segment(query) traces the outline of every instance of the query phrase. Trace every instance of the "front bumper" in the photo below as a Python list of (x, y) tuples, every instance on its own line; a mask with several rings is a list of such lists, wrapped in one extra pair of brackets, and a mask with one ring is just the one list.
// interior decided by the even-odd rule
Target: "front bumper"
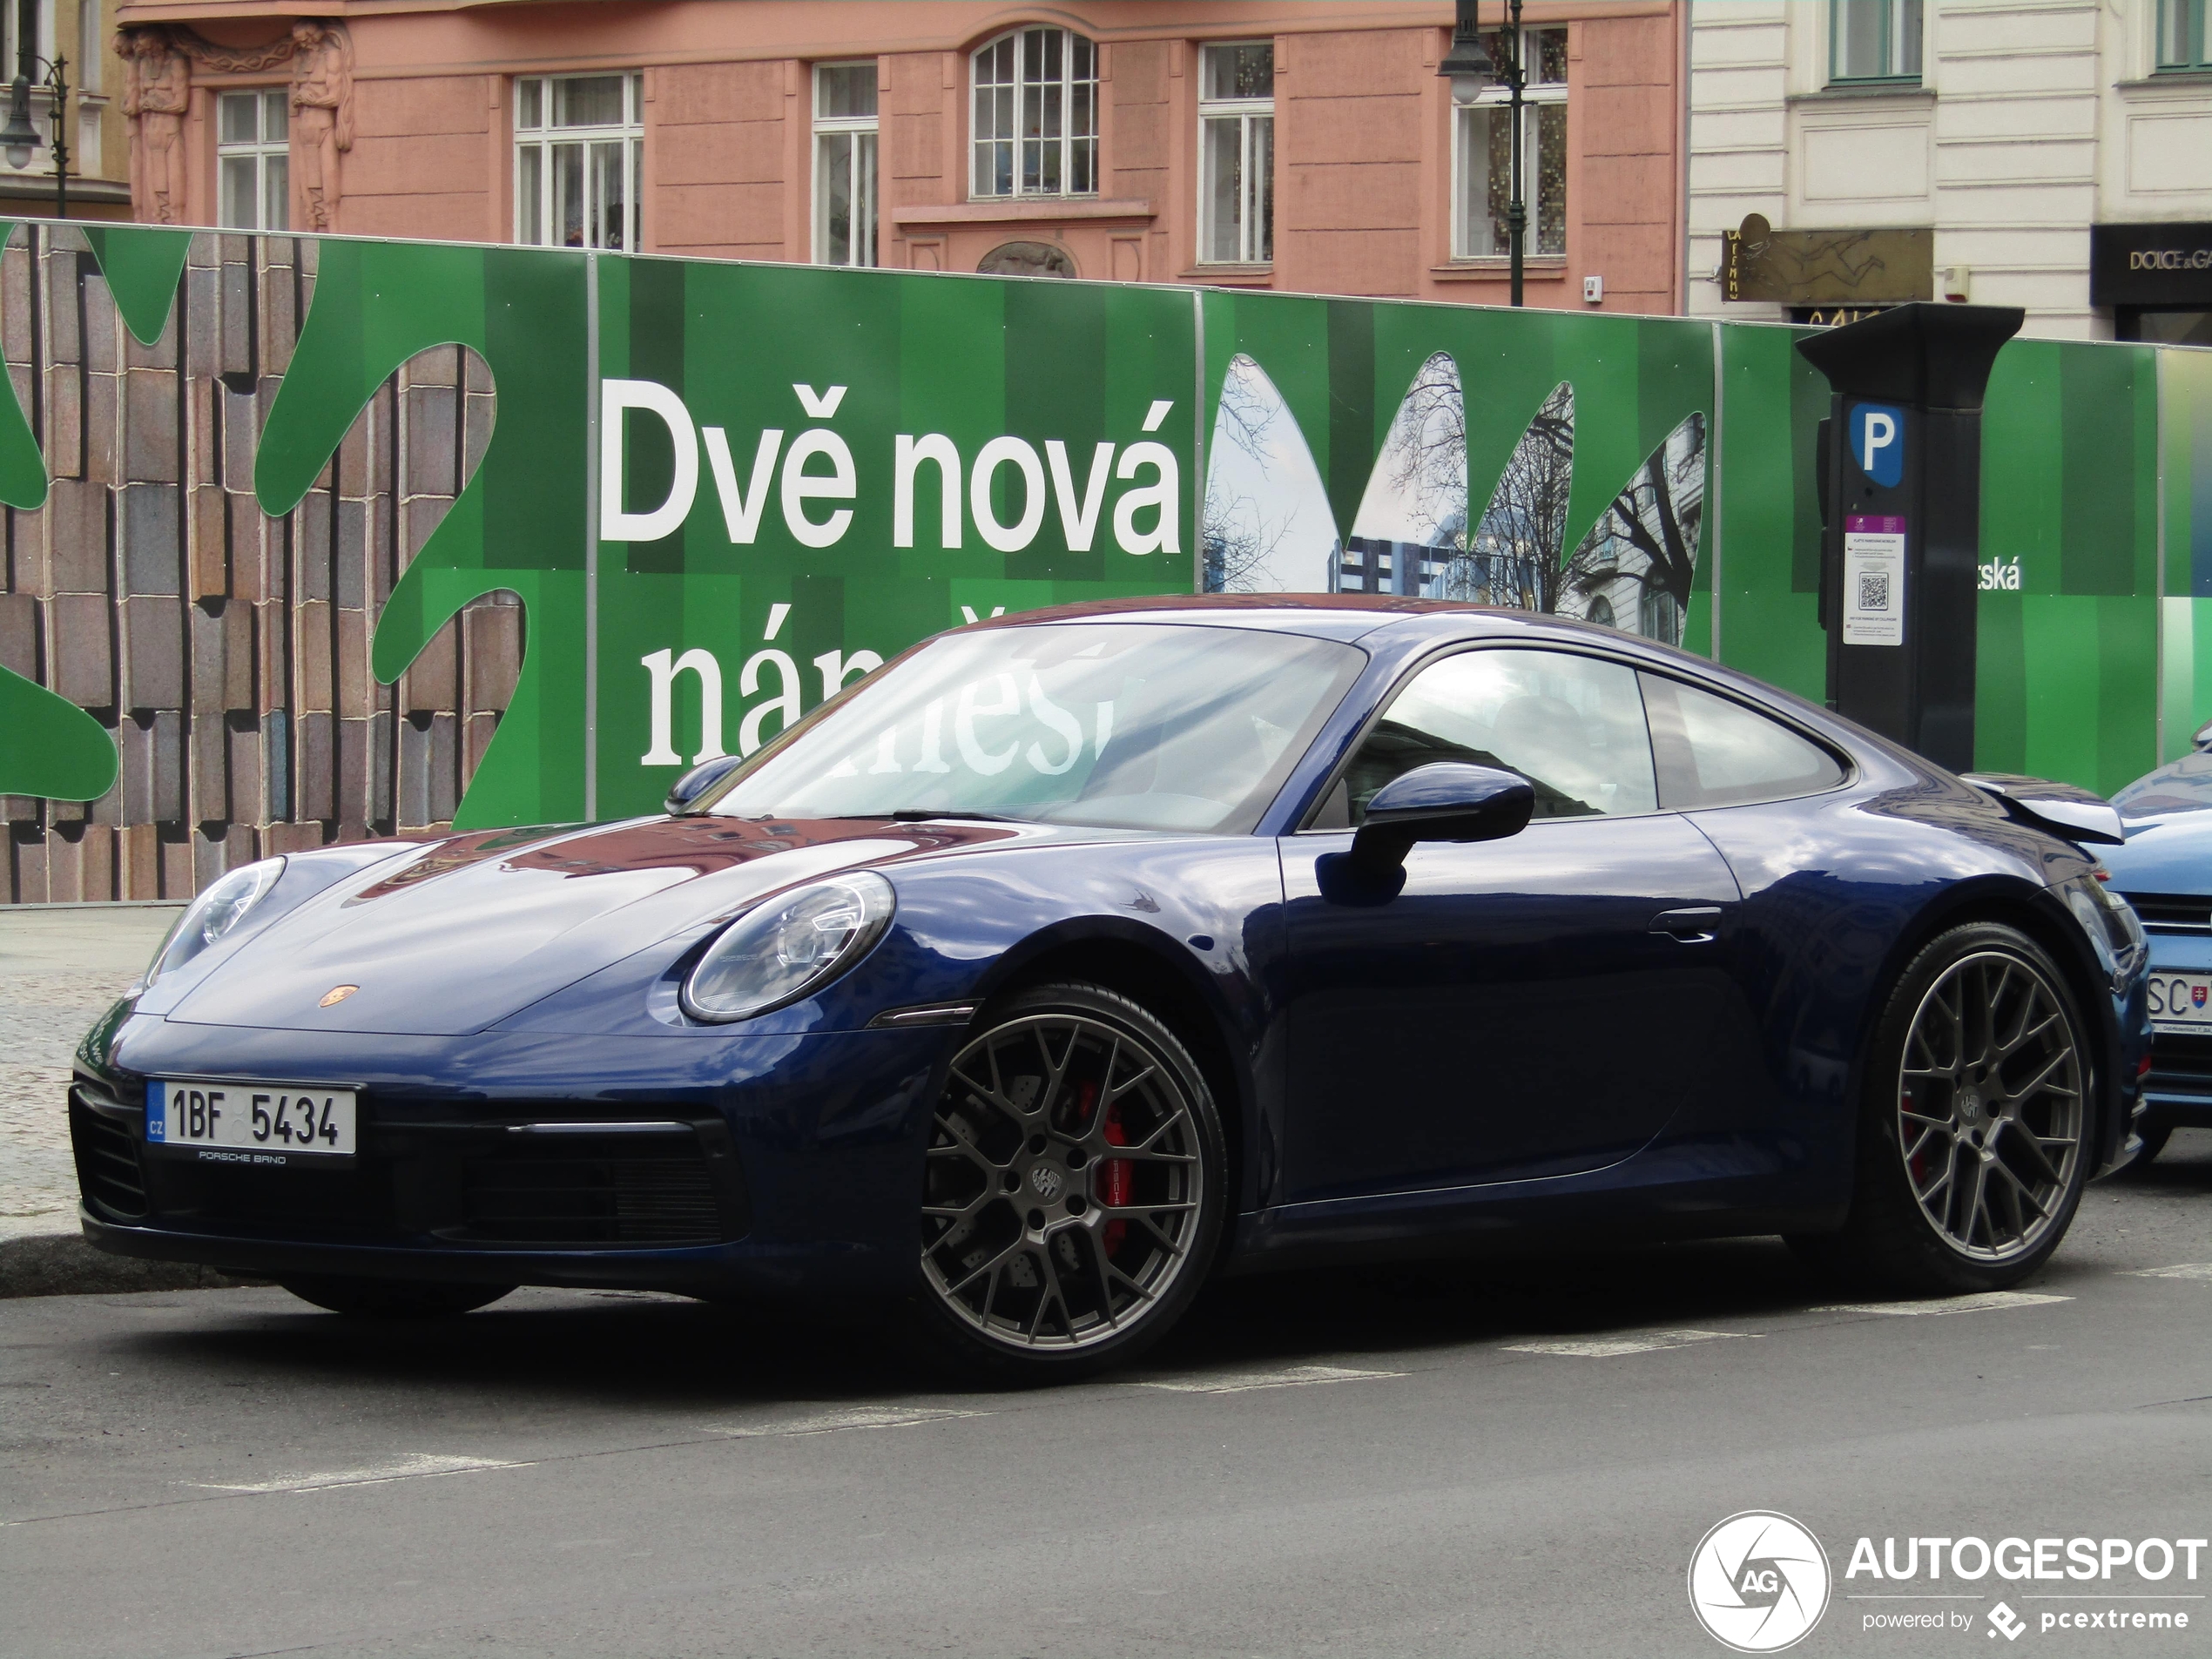
[(2152, 1069), (2145, 1079), (2144, 1106), (2141, 1121), (2143, 1126), (2212, 1127), (2212, 1037), (2161, 1034), (2155, 1035), (2151, 1050)]
[[(2212, 1127), (2212, 1035), (2154, 1032), (2150, 1047), (2150, 1070), (2144, 1078), (2140, 1127)], [(2212, 932), (2193, 926), (2182, 931), (2154, 921), (2147, 925), (2151, 972), (2212, 973)]]
[[(366, 1038), (176, 1024), (142, 1015), (116, 1023), (110, 1040), (82, 1053), (70, 1103), (87, 1238), (104, 1250), (269, 1276), (348, 1274), (486, 1283), (660, 1288), (697, 1292), (891, 1290), (911, 1275), (928, 1105), (952, 1033), (923, 1029), (676, 1041), (494, 1034), (467, 1038)], [(202, 1158), (195, 1148), (149, 1146), (144, 1134), (144, 1082), (154, 1076), (288, 1079), (360, 1088), (361, 1153), (341, 1164), (260, 1169)]]

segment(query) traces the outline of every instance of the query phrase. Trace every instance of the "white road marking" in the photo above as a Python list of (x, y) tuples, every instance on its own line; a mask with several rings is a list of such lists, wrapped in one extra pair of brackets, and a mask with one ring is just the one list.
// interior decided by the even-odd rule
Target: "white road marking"
[(1905, 1316), (1943, 1315), (2051, 1305), (2074, 1299), (2068, 1296), (2018, 1291), (1994, 1291), (1936, 1298), (1825, 1305), (1807, 1310), (1816, 1313), (1858, 1313)]
[(207, 1490), (237, 1494), (266, 1494), (300, 1492), (386, 1483), (403, 1480), (479, 1473), (492, 1470), (530, 1467), (528, 1462), (423, 1453), (406, 1454), (388, 1463), (352, 1469), (278, 1478), (253, 1483), (187, 1483)]
[(1126, 1385), (1187, 1393), (1224, 1394), (1268, 1389), (1392, 1379), (1406, 1375), (1404, 1372), (1365, 1370), (1307, 1364), (1269, 1372), (1219, 1373), (1205, 1376), (1170, 1379), (1141, 1379)]
[(1612, 1338), (1531, 1340), (1502, 1345), (1506, 1351), (1567, 1357), (1610, 1358), (1683, 1347), (1710, 1340), (1743, 1337), (1757, 1338), (1763, 1333), (1688, 1329), (1648, 1332)]
[(874, 1430), (897, 1428), (932, 1422), (991, 1415), (988, 1412), (941, 1408), (867, 1406), (756, 1424), (711, 1424), (702, 1426), (707, 1432), (732, 1438), (757, 1438), (818, 1434), (852, 1430)]
[(2126, 1271), (2125, 1276), (2157, 1278), (2195, 1281), (2212, 1281), (2212, 1262), (2176, 1264), (2160, 1268)]

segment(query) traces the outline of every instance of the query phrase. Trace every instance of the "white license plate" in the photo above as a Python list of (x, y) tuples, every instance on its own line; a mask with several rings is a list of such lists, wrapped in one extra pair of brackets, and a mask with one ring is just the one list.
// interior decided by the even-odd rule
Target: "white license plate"
[(202, 1161), (281, 1165), (299, 1160), (353, 1157), (358, 1150), (356, 1094), (354, 1090), (270, 1083), (155, 1079), (146, 1084), (146, 1139), (150, 1145), (196, 1150)]
[(2149, 1010), (2155, 1031), (2172, 1033), (2212, 1033), (2212, 973), (2176, 973), (2154, 970), (2148, 981)]

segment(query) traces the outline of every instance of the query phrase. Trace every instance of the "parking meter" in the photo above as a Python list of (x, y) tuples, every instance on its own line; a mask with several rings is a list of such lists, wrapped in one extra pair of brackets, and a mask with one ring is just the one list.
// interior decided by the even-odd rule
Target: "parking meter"
[(1973, 765), (1981, 413), (1986, 381), (1998, 350), (2020, 328), (2025, 312), (2017, 308), (1915, 302), (1797, 341), (1797, 348), (1831, 385), (1831, 417), (1821, 423), (1817, 456), (1823, 527), (1819, 617), (1827, 637), (1827, 703), (1831, 709), (1945, 766), (1964, 772)]

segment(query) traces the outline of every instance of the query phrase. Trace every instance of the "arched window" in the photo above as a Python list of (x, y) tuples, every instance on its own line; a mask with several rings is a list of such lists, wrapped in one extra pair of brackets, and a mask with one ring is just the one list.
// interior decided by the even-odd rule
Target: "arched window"
[(1065, 29), (1039, 26), (1015, 30), (987, 44), (973, 55), (972, 193), (977, 197), (1096, 194), (1097, 185), (1097, 51), (1093, 41)]

